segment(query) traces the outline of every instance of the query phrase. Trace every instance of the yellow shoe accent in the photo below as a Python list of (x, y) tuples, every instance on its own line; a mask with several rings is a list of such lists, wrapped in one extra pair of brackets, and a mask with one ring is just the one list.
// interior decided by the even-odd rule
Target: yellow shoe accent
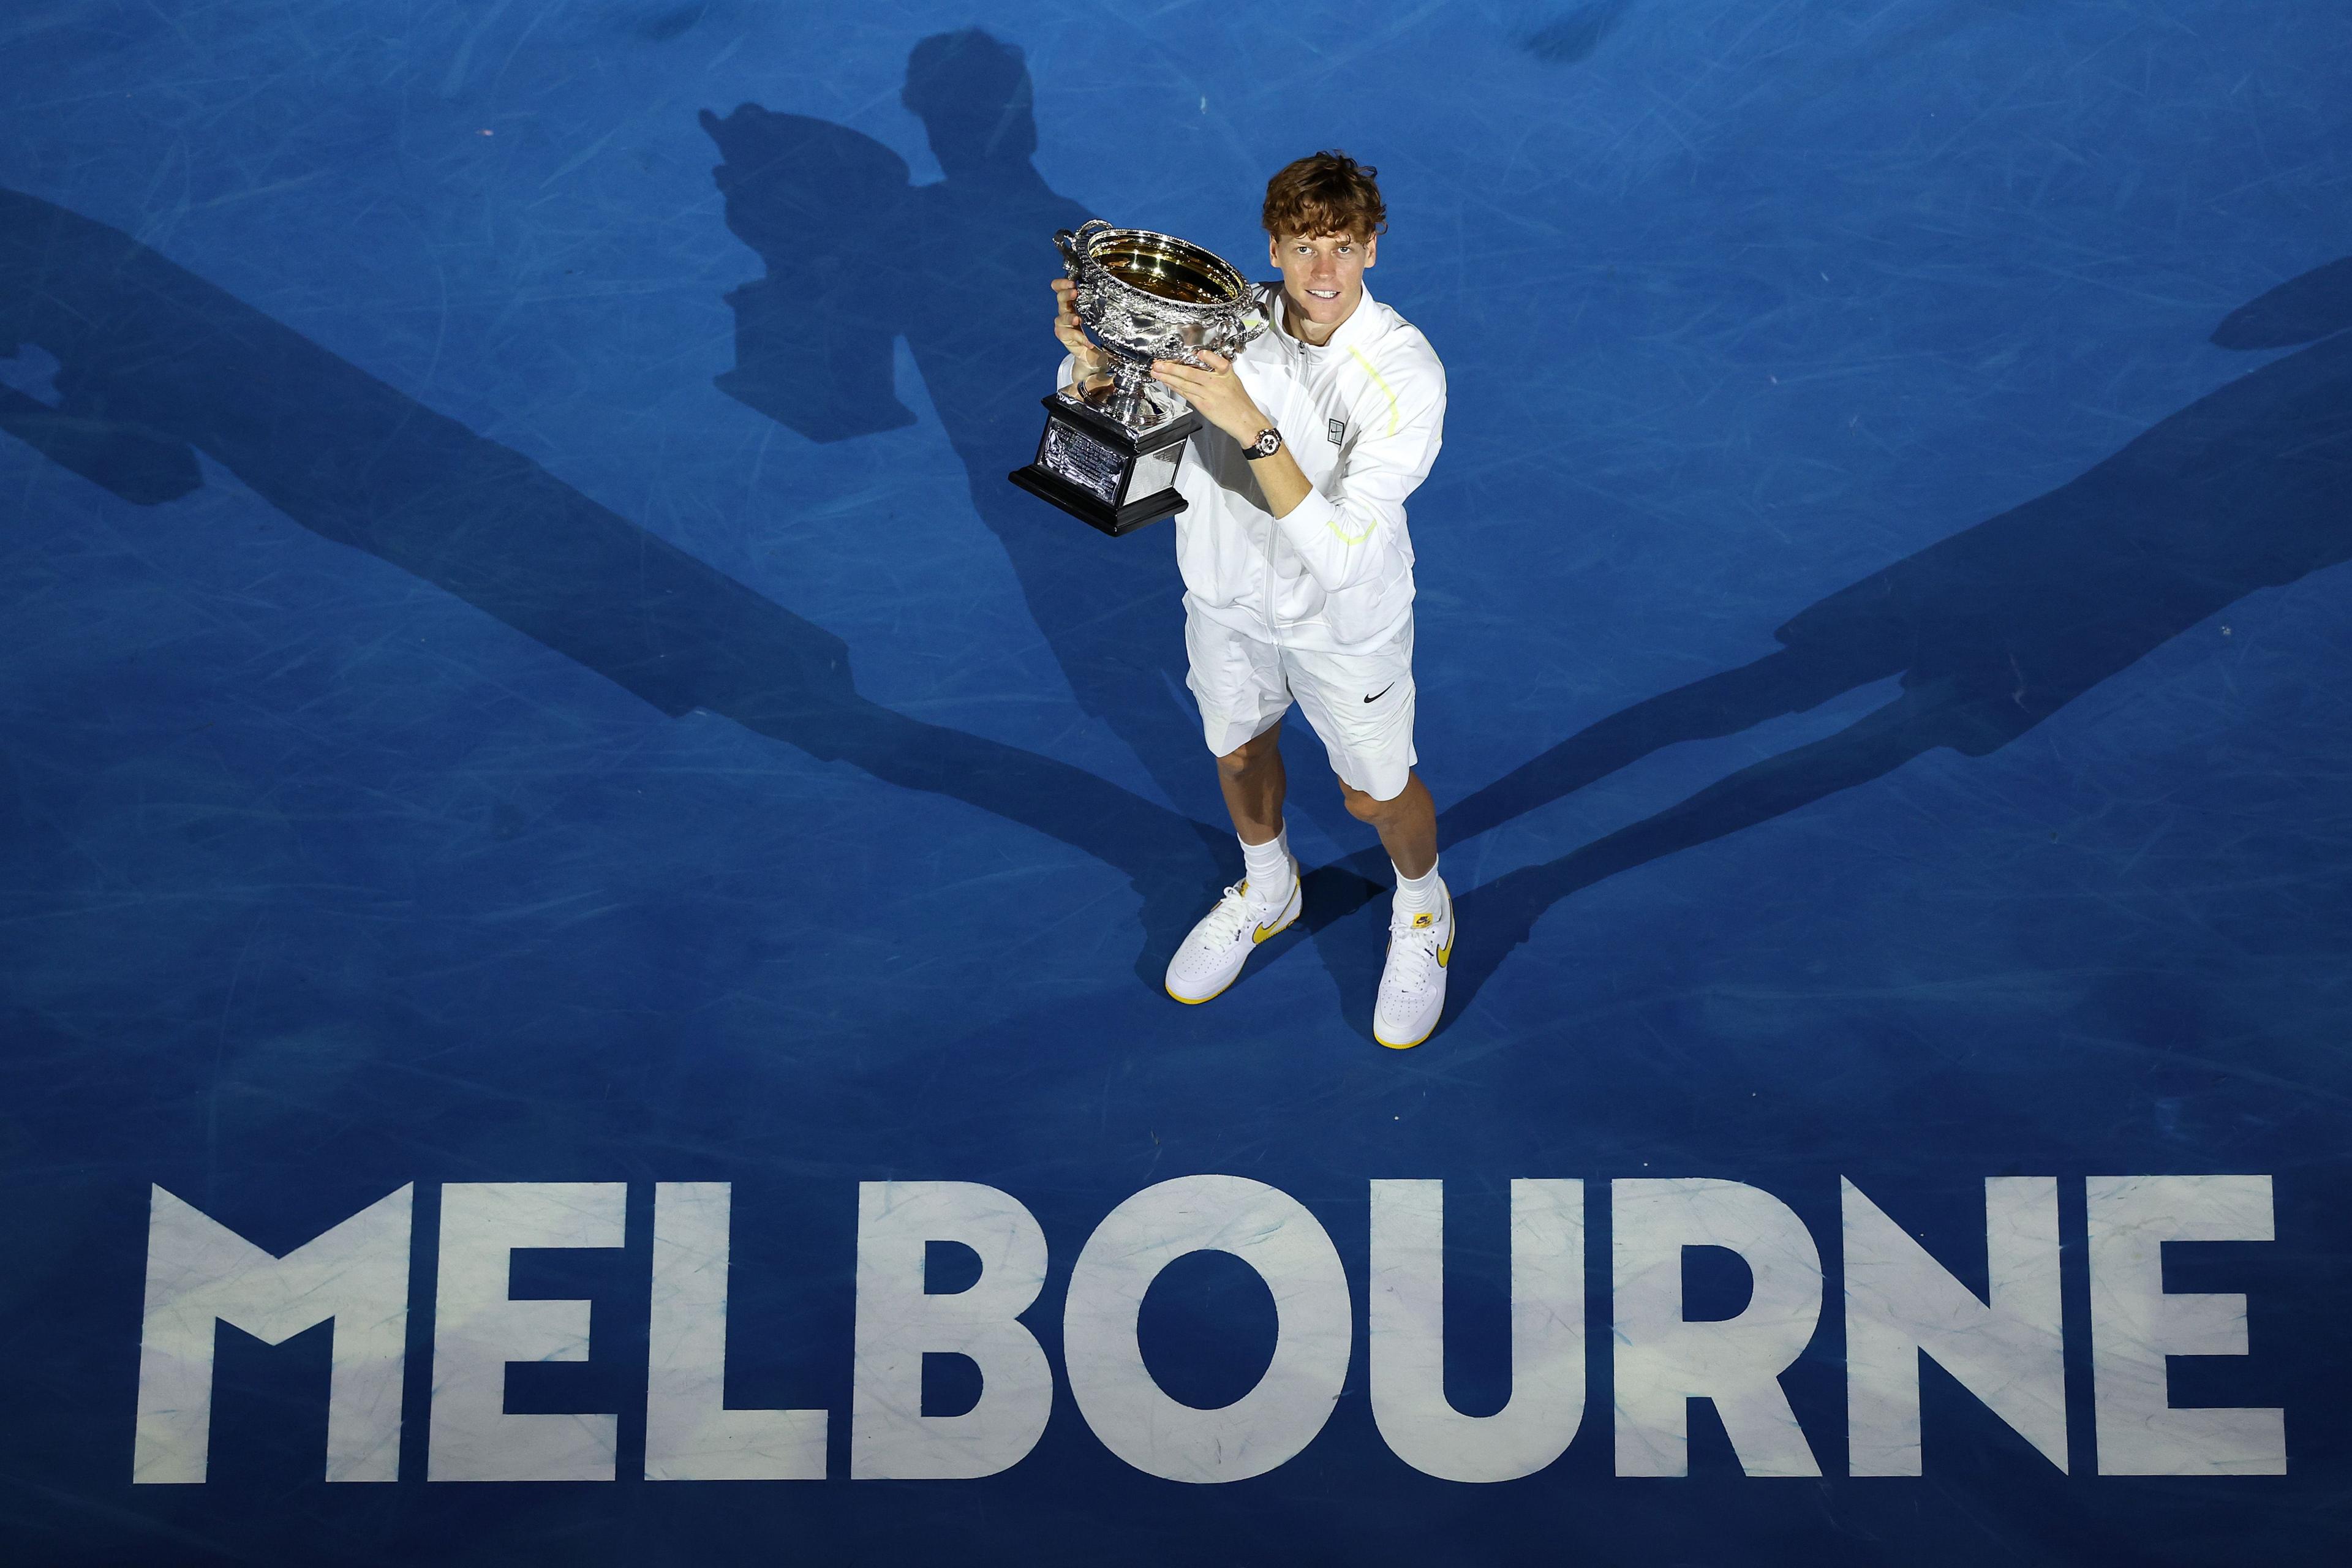
[[(1259, 925), (1255, 928), (1252, 941), (1254, 946), (1280, 932), (1297, 918), (1295, 910), (1286, 920), (1278, 914), (1276, 921), (1270, 925)], [(1237, 885), (1239, 891), (1246, 893), (1249, 883), (1245, 879)], [(1294, 892), (1294, 901), (1303, 898), (1303, 884)], [(1297, 865), (1294, 860), (1294, 873)]]
[[(1239, 954), (1245, 954), (1271, 937), (1281, 932), (1296, 922), (1303, 910), (1303, 883), (1295, 884), (1288, 901), (1272, 923), (1252, 925), (1249, 948), (1236, 950)], [(1185, 995), (1175, 991), (1171, 981), (1163, 981), (1163, 988), (1171, 998), (1187, 1005), (1198, 1005), (1214, 999), (1238, 979), (1243, 963), (1241, 955), (1232, 958), (1233, 966), (1223, 982), (1217, 989), (1203, 995)], [(1227, 889), (1228, 901), (1232, 895), (1244, 893), (1248, 885), (1245, 880)], [(1171, 963), (1171, 977), (1183, 954), (1181, 948)]]

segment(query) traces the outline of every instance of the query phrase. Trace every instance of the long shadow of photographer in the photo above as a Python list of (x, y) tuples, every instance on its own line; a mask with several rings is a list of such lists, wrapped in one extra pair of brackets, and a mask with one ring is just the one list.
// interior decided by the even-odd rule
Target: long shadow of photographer
[(914, 187), (906, 163), (883, 144), (838, 124), (745, 104), (723, 119), (705, 111), (700, 121), (725, 159), (716, 172), (730, 228), (764, 261), (767, 275), (727, 296), (737, 315), (737, 365), (717, 383), (731, 395), (815, 441), (842, 440), (905, 425), (914, 418), (892, 392), (893, 339), (905, 337), (967, 478), (973, 508), (1006, 550), (1029, 609), (1084, 711), (1108, 726), (1183, 809), (1217, 822), (1223, 815), (1183, 677), (1181, 590), (1164, 527), (1135, 540), (1108, 540), (1013, 488), (1004, 476), (1034, 455), (1050, 363), (1046, 281), (1059, 268), (1050, 236), (1091, 216), (1049, 188), (1030, 162), (1037, 145), (1030, 81), (1019, 50), (971, 28), (923, 39), (910, 53), (901, 102), (922, 121), (945, 179)]
[(21, 193), (0, 190), (0, 349), (36, 343), (58, 360), (56, 405), (0, 386), (0, 427), (126, 500), (153, 506), (189, 493), (202, 482), (194, 452), (208, 454), (301, 527), (416, 574), (675, 716), (705, 709), (822, 759), (844, 761), (891, 784), (957, 799), (1060, 840), (1126, 873), (1143, 900), (1146, 942), (1137, 972), (1156, 986), (1166, 954), (1197, 915), (1200, 886), (1215, 876), (1213, 831), (1071, 765), (958, 731), (909, 719), (857, 695), (841, 640), (599, 505), (530, 461), (419, 404), (118, 231)]
[(1743, 769), (1669, 809), (1550, 862), (1510, 873), (1461, 899), (1465, 934), (1453, 973), (1454, 1006), (1463, 1006), (1553, 903), (1602, 879), (1782, 815), (1884, 774), (1937, 746), (1979, 757), (1996, 751), (2093, 687), (2243, 595), (2352, 559), (2352, 258), (2303, 275), (2234, 312), (2213, 335), (2217, 345), (2242, 350), (2305, 346), (2176, 412), (2078, 479), (1830, 595), (1776, 631), (1781, 651), (1633, 706), (1572, 736), (1441, 815), (1441, 841), (1457, 843), (1575, 791), (1671, 743), (1727, 735), (1898, 674), (1901, 695), (1835, 734)]

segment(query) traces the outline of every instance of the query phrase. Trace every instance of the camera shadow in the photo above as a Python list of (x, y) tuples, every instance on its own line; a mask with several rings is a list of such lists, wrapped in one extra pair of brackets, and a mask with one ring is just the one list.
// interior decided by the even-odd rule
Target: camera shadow
[(1050, 280), (1061, 268), (1051, 237), (1093, 216), (1047, 185), (1032, 163), (1037, 143), (1031, 82), (1021, 50), (975, 28), (923, 38), (910, 52), (900, 101), (921, 121), (944, 178), (915, 186), (904, 160), (867, 136), (832, 122), (744, 104), (722, 119), (705, 110), (700, 121), (724, 159), (715, 171), (730, 230), (762, 258), (766, 276), (728, 295), (737, 319), (737, 365), (717, 380), (722, 391), (815, 441), (835, 441), (904, 426), (913, 417), (892, 391), (893, 341), (905, 338), (967, 479), (973, 510), (1002, 544), (1036, 625), (1084, 712), (1110, 729), (1182, 810), (1219, 822), (1223, 815), (1184, 679), (1181, 589), (1166, 527), (1112, 540), (1017, 489), (1004, 477), (1034, 458), (1045, 418), (1039, 401), (1049, 390)]
[(430, 582), (676, 717), (704, 709), (821, 759), (843, 761), (895, 785), (963, 802), (1067, 844), (1124, 872), (1142, 900), (1145, 942), (1136, 972), (1157, 987), (1167, 956), (1195, 918), (1223, 835), (1067, 763), (978, 736), (908, 718), (858, 695), (843, 641), (578, 492), (522, 455), (474, 434), (118, 231), (25, 194), (0, 189), (0, 349), (38, 348), (55, 359), (55, 402), (0, 386), (0, 428), (125, 500), (150, 507), (186, 495), (202, 483), (198, 451), (218, 462), (299, 526)]
[(1465, 936), (1453, 972), (1451, 1005), (1463, 1007), (1552, 904), (1603, 879), (1783, 815), (1885, 774), (1933, 748), (1985, 757), (2154, 649), (2257, 589), (2286, 584), (2352, 556), (2352, 257), (2289, 280), (2230, 315), (2211, 341), (2231, 350), (2297, 349), (2172, 414), (2079, 478), (1832, 594), (1777, 629), (1780, 652), (1637, 703), (1578, 732), (1440, 814), (1441, 843), (1456, 844), (1578, 790), (1669, 744), (1731, 734), (1893, 676), (1900, 694), (1837, 733), (1742, 769), (1667, 810), (1552, 861), (1510, 873), (1460, 900)]

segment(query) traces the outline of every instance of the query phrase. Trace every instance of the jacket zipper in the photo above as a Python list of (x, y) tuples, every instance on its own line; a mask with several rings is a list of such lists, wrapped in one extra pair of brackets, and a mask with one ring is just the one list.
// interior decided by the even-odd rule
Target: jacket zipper
[[(1279, 520), (1273, 518), (1269, 510), (1269, 531), (1265, 555), (1264, 604), (1269, 639), (1277, 648), (1283, 646), (1280, 635), (1280, 617), (1275, 558), (1282, 538)], [(1293, 347), (1285, 332), (1281, 345), (1286, 358), (1286, 369), (1290, 373), (1288, 379), (1295, 383), (1300, 372), (1294, 361)], [(1278, 332), (1285, 331), (1277, 321), (1273, 329)]]

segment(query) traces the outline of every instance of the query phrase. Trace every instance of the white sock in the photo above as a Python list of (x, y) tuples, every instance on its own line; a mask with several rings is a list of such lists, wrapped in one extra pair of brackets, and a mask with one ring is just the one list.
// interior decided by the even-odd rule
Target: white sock
[(1392, 905), (1395, 910), (1408, 915), (1437, 912), (1441, 906), (1441, 883), (1434, 861), (1429, 870), (1420, 878), (1408, 878), (1398, 869), (1398, 879)]
[(1293, 863), (1285, 827), (1273, 839), (1260, 845), (1241, 842), (1250, 895), (1260, 903), (1278, 910), (1287, 903), (1294, 877)]

